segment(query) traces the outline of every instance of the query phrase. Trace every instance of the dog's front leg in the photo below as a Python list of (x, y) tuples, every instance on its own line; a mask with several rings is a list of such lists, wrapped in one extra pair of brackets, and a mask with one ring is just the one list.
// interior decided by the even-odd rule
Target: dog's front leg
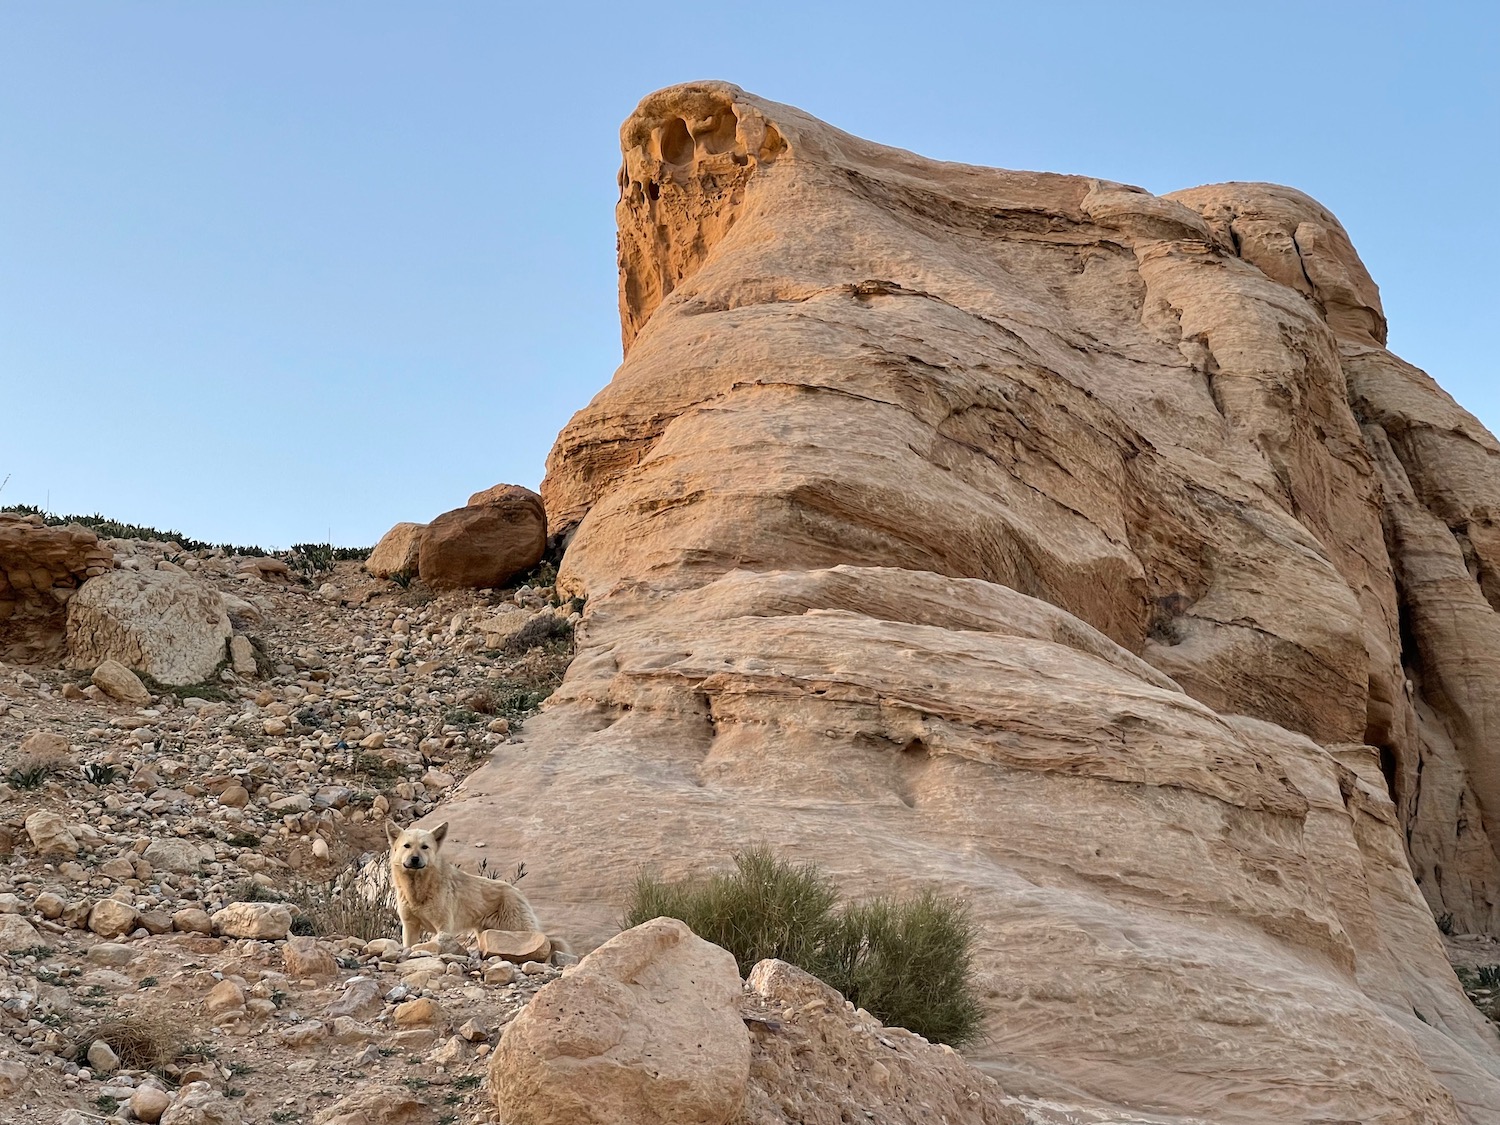
[(415, 918), (398, 910), (398, 915), (400, 919), (402, 932), (402, 944), (404, 948), (409, 948), (418, 942), (421, 936), (421, 927)]

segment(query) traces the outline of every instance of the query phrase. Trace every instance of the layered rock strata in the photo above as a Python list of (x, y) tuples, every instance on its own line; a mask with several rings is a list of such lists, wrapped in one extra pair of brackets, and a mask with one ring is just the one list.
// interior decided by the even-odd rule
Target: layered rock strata
[(453, 844), (483, 842), (532, 861), (528, 895), (575, 938), (606, 938), (640, 864), (681, 876), (763, 841), (826, 866), (852, 895), (940, 886), (973, 904), (990, 1023), (975, 1057), (1053, 1121), (1121, 1110), (1157, 1121), (1450, 1123), (1491, 1121), (1500, 1106), (1500, 1051), (1446, 966), (1433, 912), (1468, 930), (1500, 927), (1500, 765), (1496, 764), (1500, 446), (1427, 377), (1386, 352), (1379, 296), (1336, 218), (1302, 193), (1264, 184), (1224, 184), (1161, 197), (1103, 180), (942, 164), (863, 141), (729, 85), (704, 83), (652, 94), (625, 124), (619, 210), (623, 367), (557, 439), (543, 491), (553, 530), (569, 539), (559, 586), (590, 601), (573, 667), (549, 707), (444, 810)]
[(54, 661), (61, 656), (65, 647), (66, 604), (85, 580), (104, 574), (115, 565), (112, 551), (100, 544), (96, 534), (80, 526), (47, 527), (39, 517), (0, 513), (0, 660), (26, 664)]

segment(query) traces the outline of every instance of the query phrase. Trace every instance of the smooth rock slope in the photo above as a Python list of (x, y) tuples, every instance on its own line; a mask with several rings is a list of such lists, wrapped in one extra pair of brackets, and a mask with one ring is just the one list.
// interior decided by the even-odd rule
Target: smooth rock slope
[(1302, 193), (1265, 184), (1221, 184), (1161, 197), (1104, 180), (943, 164), (866, 142), (726, 84), (702, 83), (651, 94), (624, 125), (619, 222), (624, 365), (557, 439), (543, 488), (551, 531), (570, 537), (559, 588), (589, 598), (575, 662), (545, 711), (444, 809), (451, 844), (479, 841), (532, 862), (528, 894), (573, 939), (607, 937), (640, 864), (681, 876), (761, 840), (826, 866), (852, 895), (939, 886), (969, 897), (980, 924), (989, 1036), (973, 1054), (1043, 1120), (1371, 1122), (1393, 1125), (1494, 1121), (1500, 1112), (1500, 1050), (1446, 965), (1433, 913), (1469, 931), (1499, 928), (1500, 672), (1500, 446), (1427, 377), (1387, 352), (1378, 294), (1336, 218)]

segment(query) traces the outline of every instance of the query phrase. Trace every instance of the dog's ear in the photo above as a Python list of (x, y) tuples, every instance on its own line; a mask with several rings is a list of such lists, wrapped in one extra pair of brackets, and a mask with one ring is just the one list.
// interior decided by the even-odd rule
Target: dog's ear
[(443, 822), (437, 826), (431, 831), (435, 842), (440, 844), (445, 839), (448, 829), (448, 822)]
[(391, 820), (388, 817), (385, 821), (385, 827), (387, 836), (390, 843), (394, 844), (402, 830)]

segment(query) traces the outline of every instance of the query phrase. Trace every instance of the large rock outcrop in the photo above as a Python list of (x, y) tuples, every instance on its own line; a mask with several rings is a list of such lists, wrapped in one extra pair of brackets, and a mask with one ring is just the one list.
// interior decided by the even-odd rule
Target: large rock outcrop
[(0, 659), (21, 664), (46, 663), (60, 658), (65, 648), (66, 604), (84, 581), (103, 574), (115, 566), (112, 551), (101, 545), (95, 533), (80, 526), (48, 527), (40, 517), (0, 512)]
[(1500, 928), (1500, 758), (1495, 757), (1500, 649), (1500, 445), (1425, 376), (1387, 353), (1377, 290), (1333, 215), (1298, 191), (1261, 184), (1218, 185), (1161, 197), (1107, 181), (938, 163), (853, 138), (792, 109), (710, 82), (650, 95), (624, 125), (619, 222), (624, 365), (557, 439), (543, 489), (553, 531), (569, 539), (559, 585), (589, 599), (575, 662), (547, 710), (467, 782), (468, 797), (444, 810), (452, 846), (481, 841), (531, 863), (528, 895), (575, 940), (606, 937), (641, 863), (681, 876), (763, 840), (824, 865), (854, 895), (940, 885), (971, 900), (990, 1020), (975, 1057), (1050, 1122), (1121, 1110), (1162, 1121), (1480, 1125), (1500, 1113), (1500, 1051), (1445, 963), (1433, 911), (1462, 929)]

